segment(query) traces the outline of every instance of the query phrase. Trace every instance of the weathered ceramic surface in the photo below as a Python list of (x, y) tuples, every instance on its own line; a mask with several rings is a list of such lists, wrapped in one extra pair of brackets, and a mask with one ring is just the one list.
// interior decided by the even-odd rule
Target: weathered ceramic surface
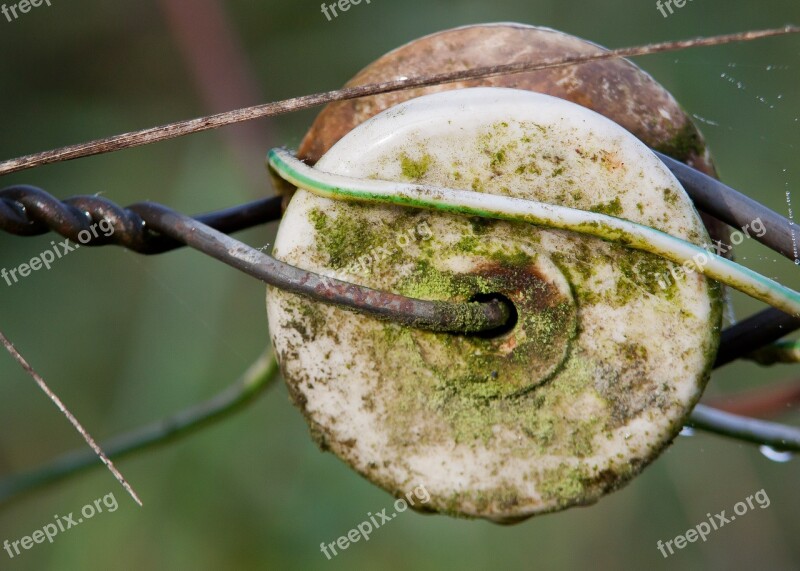
[[(291, 200), (277, 237), (274, 255), (294, 265), (373, 287), (427, 299), (466, 300), (477, 294), (501, 293), (514, 302), (520, 317), (512, 331), (490, 339), (423, 332), (383, 322), (274, 289), (268, 290), (268, 315), (274, 344), (293, 399), (305, 415), (317, 442), (381, 487), (399, 496), (422, 483), (430, 493), (429, 510), (506, 522), (593, 501), (631, 479), (673, 439), (704, 386), (717, 344), (720, 307), (717, 286), (697, 274), (669, 274), (670, 262), (594, 238), (529, 225), (406, 208), (344, 203), (298, 191)], [(646, 224), (699, 244), (708, 239), (702, 224), (678, 182), (642, 143), (616, 124), (587, 109), (555, 98), (516, 89), (467, 89), (429, 96), (403, 103), (360, 125), (334, 145), (316, 165), (321, 170), (354, 177), (417, 182), (531, 199), (605, 213)]]
[[(648, 74), (627, 59), (614, 59), (576, 65), (390, 93), (328, 104), (315, 120), (298, 149), (298, 156), (313, 165), (337, 141), (357, 125), (391, 106), (422, 95), (466, 87), (493, 86), (523, 89), (552, 95), (592, 109), (624, 127), (649, 146), (712, 176), (716, 173), (702, 135), (672, 95)], [(388, 53), (371, 63), (348, 82), (346, 87), (483, 66), (535, 61), (596, 52), (601, 46), (556, 30), (514, 23), (494, 23), (466, 26), (440, 32), (417, 39)], [(729, 243), (728, 226), (703, 213), (702, 218), (712, 237)], [(287, 196), (291, 194), (291, 188), (278, 184), (275, 190)]]
[[(645, 72), (628, 60), (614, 59), (596, 62), (389, 93), (329, 104), (320, 114), (305, 137), (298, 151), (300, 157), (314, 163), (337, 141), (358, 124), (393, 105), (422, 95), (466, 87), (493, 86), (530, 90), (555, 96), (589, 108), (611, 119), (635, 135), (646, 144), (709, 174), (714, 173), (702, 136), (670, 93)], [(394, 50), (371, 63), (345, 85), (352, 86), (484, 66), (536, 61), (595, 52), (604, 48), (585, 40), (551, 29), (514, 23), (498, 23), (467, 26), (439, 32), (416, 40)]]

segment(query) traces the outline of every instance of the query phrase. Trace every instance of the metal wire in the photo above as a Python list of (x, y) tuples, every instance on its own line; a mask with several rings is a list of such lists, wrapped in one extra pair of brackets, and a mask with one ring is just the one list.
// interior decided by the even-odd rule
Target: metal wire
[(723, 436), (735, 438), (758, 444), (771, 446), (778, 450), (797, 450), (800, 446), (800, 430), (796, 427), (733, 414), (704, 405), (698, 404), (694, 409), (688, 424), (693, 427), (700, 428)]
[(454, 302), (421, 300), (378, 290), (343, 281), (291, 266), (230, 237), (223, 233), (247, 228), (280, 218), (280, 198), (271, 198), (195, 218), (178, 213), (162, 205), (148, 202), (122, 208), (106, 199), (95, 196), (80, 196), (61, 201), (42, 190), (31, 186), (16, 186), (0, 191), (0, 229), (21, 236), (39, 235), (51, 230), (77, 242), (80, 233), (105, 218), (115, 229), (113, 233), (90, 238), (86, 245), (120, 245), (143, 254), (156, 254), (187, 245), (273, 286), (309, 297), (315, 300), (356, 310), (374, 317), (432, 331), (460, 333), (489, 333), (506, 325), (513, 311), (501, 299), (482, 302)]
[[(116, 244), (146, 255), (162, 253), (187, 245), (273, 286), (307, 296), (318, 301), (346, 307), (380, 318), (419, 328), (458, 333), (488, 333), (503, 326), (513, 311), (501, 301), (459, 303), (421, 300), (380, 291), (289, 266), (224, 234), (280, 219), (282, 202), (279, 197), (264, 199), (228, 209), (191, 218), (156, 203), (142, 203), (123, 208), (100, 196), (78, 196), (61, 201), (39, 188), (20, 184), (0, 191), (0, 230), (23, 236), (40, 235), (52, 230), (74, 241), (95, 222), (106, 219), (114, 226), (112, 235), (92, 236), (86, 245), (93, 246)], [(699, 209), (732, 226), (743, 227), (760, 218), (767, 231), (751, 237), (785, 256), (792, 258), (791, 225), (787, 219), (717, 180), (658, 152), (659, 157), (680, 181)], [(743, 356), (800, 328), (800, 319), (775, 309), (767, 309), (724, 331), (716, 363), (717, 367)]]
[[(23, 185), (0, 190), (0, 230), (20, 236), (42, 235), (51, 230), (77, 242), (82, 232), (105, 218), (114, 226), (114, 232), (109, 235), (91, 236), (85, 245), (96, 246), (110, 244), (119, 245), (145, 255), (163, 253), (186, 245), (276, 287), (321, 301), (353, 309), (375, 317), (419, 328), (457, 333), (491, 332), (507, 323), (511, 309), (499, 301), (484, 303), (454, 303), (413, 299), (334, 279), (285, 264), (226, 235), (230, 233), (279, 219), (282, 215), (280, 198), (270, 198), (191, 218), (159, 204), (146, 202), (123, 208), (104, 198), (96, 196), (78, 196), (61, 201), (39, 188)], [(681, 182), (700, 209), (726, 223), (741, 227), (759, 217), (767, 229), (763, 236), (752, 236), (774, 250), (790, 257), (786, 241), (789, 221), (718, 181), (662, 155), (663, 160)], [(777, 340), (800, 328), (800, 319), (770, 307), (723, 331), (714, 368), (718, 368)], [(796, 449), (800, 444), (800, 432), (797, 428), (731, 415), (698, 404), (690, 420), (691, 425), (729, 436), (786, 449)]]
[(761, 235), (748, 233), (749, 236), (791, 260), (795, 261), (792, 234), (792, 224), (788, 219), (721, 182), (662, 153), (653, 151), (672, 172), (690, 196), (698, 209), (737, 229), (750, 228), (755, 220), (761, 220), (767, 230)]
[[(40, 235), (53, 231), (76, 242), (80, 233), (90, 228), (93, 223), (106, 219), (113, 225), (114, 232), (108, 236), (103, 235), (93, 236), (83, 245), (98, 246), (111, 244), (122, 246), (141, 254), (150, 255), (162, 253), (185, 246), (184, 242), (149, 231), (142, 217), (133, 210), (123, 208), (104, 198), (97, 196), (77, 196), (61, 201), (43, 190), (32, 186), (18, 185), (0, 191), (0, 230), (20, 236), (31, 236)], [(196, 220), (219, 231), (227, 233), (243, 230), (281, 218), (281, 197), (272, 197), (216, 212), (197, 216)]]
[(800, 318), (789, 315), (775, 308), (769, 308), (743, 320), (723, 331), (721, 335), (720, 347), (714, 365), (715, 369), (721, 367), (737, 359), (745, 357), (756, 349), (770, 344), (800, 328)]
[(356, 310), (380, 319), (389, 320), (414, 327), (436, 331), (465, 333), (490, 331), (504, 325), (510, 317), (512, 310), (500, 301), (458, 303), (441, 301), (426, 301), (377, 290), (318, 274), (289, 265), (250, 247), (198, 221), (156, 203), (139, 203), (128, 208), (140, 215), (151, 229), (180, 241), (193, 248), (280, 289), (307, 296), (315, 300)]
[(294, 112), (333, 102), (436, 85), (521, 73), (652, 54), (677, 51), (689, 48), (717, 46), (735, 42), (743, 42), (791, 34), (800, 33), (800, 26), (787, 25), (779, 28), (656, 43), (609, 50), (601, 49), (588, 53), (570, 54), (538, 61), (519, 62), (442, 72), (424, 76), (406, 77), (370, 84), (347, 87), (337, 90), (303, 96), (225, 112), (127, 133), (7, 160), (0, 162), (0, 176), (47, 164), (97, 155), (150, 144), (246, 121)]

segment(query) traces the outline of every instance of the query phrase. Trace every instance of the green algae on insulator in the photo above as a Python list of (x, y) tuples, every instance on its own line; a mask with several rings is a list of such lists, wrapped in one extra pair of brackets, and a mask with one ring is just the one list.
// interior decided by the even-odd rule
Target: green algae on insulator
[[(624, 247), (636, 238), (597, 220), (584, 223), (607, 239), (549, 228), (538, 220), (510, 222), (415, 208), (399, 205), (367, 205), (336, 201), (298, 190), (287, 209), (276, 241), (275, 256), (294, 265), (324, 273), (334, 271), (372, 288), (430, 300), (465, 302), (478, 296), (501, 295), (515, 306), (518, 320), (500, 335), (485, 336), (430, 332), (385, 322), (270, 288), (267, 302), (271, 333), (292, 398), (306, 418), (315, 439), (371, 481), (396, 495), (422, 482), (431, 494), (429, 509), (456, 516), (509, 522), (594, 501), (628, 483), (670, 443), (703, 390), (718, 341), (721, 302), (717, 285), (698, 274), (672, 276), (673, 262)], [(579, 106), (546, 96), (513, 90), (469, 89), (412, 100), (350, 132), (318, 161), (319, 170), (357, 178), (401, 181), (505, 195), (600, 212), (650, 226), (698, 244), (709, 239), (687, 195), (651, 151), (622, 128)], [(418, 224), (411, 212), (421, 212), (431, 231), (428, 240), (395, 240)], [(349, 274), (352, 260), (373, 257), (369, 272)]]

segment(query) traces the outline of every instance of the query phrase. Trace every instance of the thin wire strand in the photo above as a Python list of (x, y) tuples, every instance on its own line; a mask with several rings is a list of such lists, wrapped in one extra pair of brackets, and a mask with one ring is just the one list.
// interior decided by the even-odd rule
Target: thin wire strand
[(0, 162), (0, 176), (48, 164), (107, 153), (154, 143), (241, 122), (298, 111), (329, 103), (385, 93), (467, 80), (481, 79), (501, 75), (508, 75), (600, 61), (675, 51), (696, 47), (715, 46), (738, 42), (744, 42), (796, 33), (800, 32), (800, 27), (788, 25), (784, 27), (675, 41), (670, 41), (562, 57), (536, 62), (526, 62), (483, 67), (370, 84), (308, 95), (145, 129), (20, 157)]
[(44, 380), (32, 367), (1, 331), (0, 334), (0, 341), (10, 354), (35, 381), (41, 389), (59, 409), (65, 416), (94, 452), (106, 466), (122, 486), (140, 507), (144, 504), (124, 477), (91, 436), (84, 428), (77, 419), (66, 407), (56, 394), (50, 389)]
[[(176, 413), (168, 417), (119, 435), (103, 444), (109, 456), (116, 459), (156, 447), (186, 436), (203, 427), (222, 419), (254, 402), (277, 378), (279, 370), (274, 354), (269, 349), (248, 369), (236, 383), (208, 400)], [(689, 426), (731, 438), (774, 447), (783, 450), (800, 451), (800, 429), (775, 423), (749, 418), (704, 405), (697, 405), (688, 422)], [(95, 457), (86, 450), (75, 450), (35, 469), (8, 477), (0, 481), (0, 504), (5, 504), (27, 492), (58, 482), (96, 465), (91, 460)]]

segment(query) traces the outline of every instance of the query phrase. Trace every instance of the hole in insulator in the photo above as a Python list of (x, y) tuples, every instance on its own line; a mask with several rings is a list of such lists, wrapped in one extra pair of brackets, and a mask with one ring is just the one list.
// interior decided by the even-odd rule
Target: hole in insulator
[(507, 334), (515, 328), (519, 319), (519, 315), (515, 304), (506, 296), (500, 293), (478, 293), (469, 298), (469, 302), (485, 302), (498, 301), (507, 307), (509, 312), (509, 318), (504, 324), (492, 329), (480, 332), (474, 334), (474, 336), (487, 339), (497, 338)]

